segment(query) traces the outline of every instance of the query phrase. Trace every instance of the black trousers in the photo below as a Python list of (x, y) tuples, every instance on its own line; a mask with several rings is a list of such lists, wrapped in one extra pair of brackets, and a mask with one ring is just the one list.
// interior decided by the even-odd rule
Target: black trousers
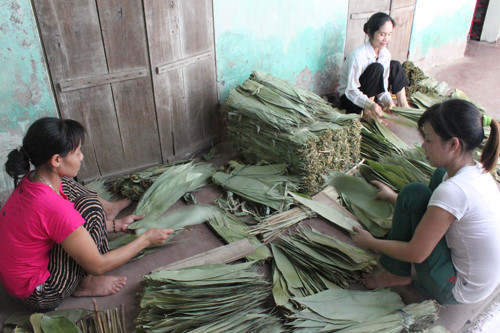
[[(359, 80), (361, 84), (359, 88), (363, 93), (369, 97), (374, 97), (381, 93), (385, 92), (383, 77), (384, 69), (380, 63), (371, 63), (361, 75)], [(394, 94), (398, 93), (405, 87), (409, 85), (409, 82), (400, 62), (395, 60), (391, 60), (390, 65), (389, 86)], [(340, 98), (340, 107), (346, 110), (346, 113), (356, 113), (360, 114), (363, 109), (352, 102), (344, 94)]]

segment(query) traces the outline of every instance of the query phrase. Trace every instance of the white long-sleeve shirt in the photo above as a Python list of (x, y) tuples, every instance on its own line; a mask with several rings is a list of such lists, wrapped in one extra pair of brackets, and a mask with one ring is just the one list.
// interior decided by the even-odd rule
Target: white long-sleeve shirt
[(367, 42), (353, 50), (346, 59), (343, 65), (340, 77), (338, 91), (341, 97), (344, 93), (348, 99), (356, 105), (364, 109), (370, 109), (374, 103), (359, 89), (361, 85), (359, 79), (362, 74), (370, 64), (377, 62), (384, 66), (384, 70), (383, 76), (385, 92), (377, 95), (378, 100), (385, 105), (389, 105), (392, 101), (390, 93), (388, 91), (388, 81), (389, 77), (391, 56), (390, 51), (386, 48), (380, 49), (378, 59), (369, 41)]

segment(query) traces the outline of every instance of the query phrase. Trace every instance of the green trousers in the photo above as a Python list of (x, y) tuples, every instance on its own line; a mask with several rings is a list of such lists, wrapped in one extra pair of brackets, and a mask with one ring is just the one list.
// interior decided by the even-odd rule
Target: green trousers
[[(445, 171), (444, 169), (437, 169), (434, 174), (428, 187), (421, 183), (412, 183), (404, 187), (398, 196), (394, 212), (392, 226), (387, 239), (407, 242), (411, 240), (418, 224), (427, 210), (427, 206), (433, 191), (442, 181)], [(439, 242), (436, 247), (426, 260), (419, 264), (413, 264), (417, 275), (417, 283), (425, 289), (429, 296), (442, 304), (458, 304), (453, 295), (452, 290), (456, 281), (456, 271), (451, 260), (450, 250), (447, 244), (444, 236)], [(380, 259), (380, 265), (385, 269), (395, 275), (407, 277), (411, 276), (411, 263), (397, 260), (383, 254)]]

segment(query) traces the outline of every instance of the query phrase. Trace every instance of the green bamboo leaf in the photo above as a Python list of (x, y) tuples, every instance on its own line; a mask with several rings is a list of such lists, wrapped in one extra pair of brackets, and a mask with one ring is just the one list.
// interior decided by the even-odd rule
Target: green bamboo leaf
[(43, 332), (48, 333), (81, 333), (81, 330), (70, 320), (64, 317), (59, 317), (43, 316), (41, 321), (41, 325)]
[(290, 193), (291, 196), (297, 201), (331, 222), (332, 222), (348, 232), (352, 232), (354, 226), (362, 228), (360, 224), (356, 221), (340, 211), (336, 208), (326, 205), (320, 202), (308, 199), (295, 193)]

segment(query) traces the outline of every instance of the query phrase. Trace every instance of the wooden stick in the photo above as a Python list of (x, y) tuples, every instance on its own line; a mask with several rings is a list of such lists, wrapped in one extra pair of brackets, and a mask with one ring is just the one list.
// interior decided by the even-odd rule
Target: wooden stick
[(236, 241), (224, 246), (218, 247), (179, 261), (155, 269), (151, 272), (156, 272), (166, 270), (174, 270), (186, 267), (195, 266), (205, 264), (222, 264), (231, 262), (245, 257), (254, 252), (255, 250), (248, 240), (249, 239), (241, 239), (243, 240)]
[(104, 330), (103, 325), (101, 321), (101, 319), (99, 315), (99, 312), (96, 300), (94, 298), (93, 300), (94, 308), (96, 312), (96, 315), (98, 324), (98, 328), (100, 333), (104, 333)]

